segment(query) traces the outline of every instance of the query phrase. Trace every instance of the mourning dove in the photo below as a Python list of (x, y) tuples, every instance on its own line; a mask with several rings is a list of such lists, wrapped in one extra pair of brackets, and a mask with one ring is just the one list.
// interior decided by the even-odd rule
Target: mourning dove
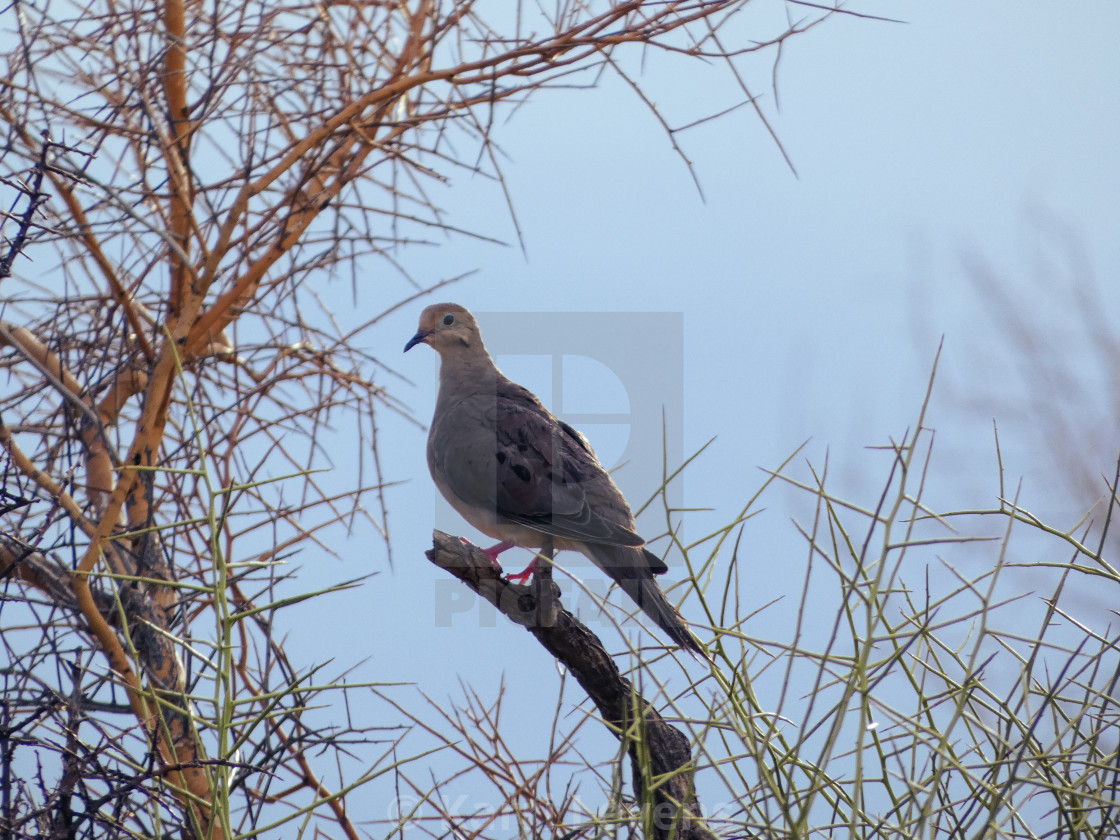
[(421, 314), (418, 332), (406, 343), (405, 352), (423, 342), (438, 352), (441, 358), (439, 390), (427, 445), (428, 468), (438, 489), (456, 511), (481, 532), (501, 542), (486, 551), (492, 560), (509, 547), (541, 548), (544, 535), (551, 535), (555, 549), (579, 551), (609, 575), (678, 646), (702, 654), (701, 646), (653, 578), (668, 570), (663, 560), (643, 547), (645, 542), (636, 532), (632, 512), (624, 497), (582, 434), (552, 415), (532, 392), (503, 376), (489, 356), (472, 313), (458, 305), (446, 303), (429, 306)]

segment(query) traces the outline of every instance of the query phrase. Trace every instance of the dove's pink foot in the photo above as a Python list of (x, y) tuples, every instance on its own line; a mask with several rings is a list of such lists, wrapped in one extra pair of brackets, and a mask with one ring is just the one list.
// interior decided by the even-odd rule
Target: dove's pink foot
[[(501, 573), (503, 569), (497, 559), (500, 554), (510, 548), (514, 547), (514, 543), (507, 541), (502, 541), (497, 544), (489, 548), (481, 550), (489, 559), (494, 571)], [(461, 541), (465, 544), (469, 544), (469, 541), (461, 537)]]
[(532, 561), (522, 572), (508, 575), (507, 580), (511, 582), (523, 583), (537, 571), (538, 565), (538, 560), (535, 556)]
[(487, 556), (496, 570), (501, 571), (501, 566), (497, 559), (499, 555), (510, 548), (514, 547), (514, 543), (509, 541), (504, 540), (487, 549), (482, 550)]

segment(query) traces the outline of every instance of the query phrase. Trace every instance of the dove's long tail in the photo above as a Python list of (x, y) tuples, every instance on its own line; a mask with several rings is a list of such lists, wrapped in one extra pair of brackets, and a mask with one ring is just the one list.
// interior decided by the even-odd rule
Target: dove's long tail
[(665, 569), (664, 564), (654, 555), (641, 548), (593, 544), (584, 544), (591, 554), (591, 559), (612, 577), (622, 588), (675, 644), (706, 659), (707, 655), (679, 612), (669, 601), (654, 578), (651, 567)]

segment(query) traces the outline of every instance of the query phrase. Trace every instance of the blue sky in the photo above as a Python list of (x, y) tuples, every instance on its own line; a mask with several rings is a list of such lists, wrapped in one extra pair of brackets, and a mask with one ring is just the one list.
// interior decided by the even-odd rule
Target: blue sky
[[(619, 81), (608, 78), (595, 90), (545, 92), (494, 130), (526, 248), (521, 251), (501, 193), (482, 178), (457, 174), (437, 198), (455, 223), (513, 242), (506, 248), (460, 240), (406, 256), (419, 279), (432, 282), (474, 270), (469, 278), (385, 319), (364, 337), (373, 354), (415, 383), (397, 390), (426, 424), (434, 398), (434, 355), (425, 347), (400, 356), (423, 304), (447, 298), (478, 312), (679, 312), (683, 320), (681, 441), (689, 453), (714, 436), (712, 448), (685, 473), (684, 505), (713, 508), (685, 524), (697, 533), (731, 519), (764, 478), (759, 466), (775, 466), (808, 438), (805, 457), (821, 464), (827, 452), (841, 488), (872, 493), (884, 469), (863, 447), (900, 437), (915, 422), (939, 340), (945, 341), (931, 421), (952, 474), (938, 489), (953, 506), (994, 505), (997, 488), (990, 415), (967, 410), (988, 395), (1013, 395), (1007, 348), (992, 311), (981, 306), (967, 267), (979, 259), (991, 264), (1055, 336), (1078, 330), (1067, 289), (1038, 271), (1048, 254), (1061, 266), (1058, 230), (1068, 235), (1114, 307), (1120, 264), (1120, 70), (1115, 44), (1120, 8), (1116, 3), (860, 3), (859, 10), (906, 21), (900, 24), (840, 16), (789, 43), (778, 69), (776, 98), (767, 60), (751, 61), (748, 82), (796, 168), (795, 176), (756, 115), (745, 109), (679, 135), (703, 189), (704, 199), (648, 111)], [(556, 682), (555, 670), (523, 630), (466, 613), (443, 627), (435, 616), (447, 584), (424, 558), (437, 506), (424, 461), (425, 432), (386, 416), (381, 430), (388, 477), (406, 482), (389, 492), (394, 567), (370, 535), (354, 534), (339, 560), (299, 557), (307, 583), (381, 573), (359, 591), (337, 596), (332, 614), (313, 616), (319, 627), (357, 641), (335, 653), (338, 665), (373, 656), (358, 676), (415, 682), (432, 696), (456, 696), (459, 676), (495, 693), (499, 678), (510, 687), (509, 710)], [(799, 508), (792, 493), (775, 492), (743, 538), (759, 573), (751, 598), (797, 597), (803, 553), (789, 520)], [(727, 105), (733, 96), (719, 70), (651, 54), (641, 78), (671, 124), (682, 125)], [(1005, 468), (1041, 503), (1050, 480), (1028, 417), (1010, 410), (1000, 427), (1006, 438)], [(318, 652), (319, 640), (292, 635), (288, 649)], [(409, 641), (369, 649), (390, 627)]]

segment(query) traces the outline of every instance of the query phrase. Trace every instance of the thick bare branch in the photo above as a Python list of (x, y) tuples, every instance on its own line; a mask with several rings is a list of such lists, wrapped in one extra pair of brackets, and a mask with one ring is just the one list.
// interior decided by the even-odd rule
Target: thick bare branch
[(694, 784), (695, 769), (687, 736), (666, 722), (621, 673), (599, 638), (567, 610), (557, 607), (553, 625), (539, 623), (540, 611), (534, 589), (505, 581), (481, 549), (438, 530), (433, 532), (433, 548), (426, 553), (430, 562), (450, 573), (500, 610), (511, 621), (527, 628), (547, 651), (573, 675), (591, 699), (614, 735), (624, 740), (630, 756), (636, 794), (645, 805), (648, 794), (654, 835), (659, 840), (713, 840), (716, 836), (704, 823)]

